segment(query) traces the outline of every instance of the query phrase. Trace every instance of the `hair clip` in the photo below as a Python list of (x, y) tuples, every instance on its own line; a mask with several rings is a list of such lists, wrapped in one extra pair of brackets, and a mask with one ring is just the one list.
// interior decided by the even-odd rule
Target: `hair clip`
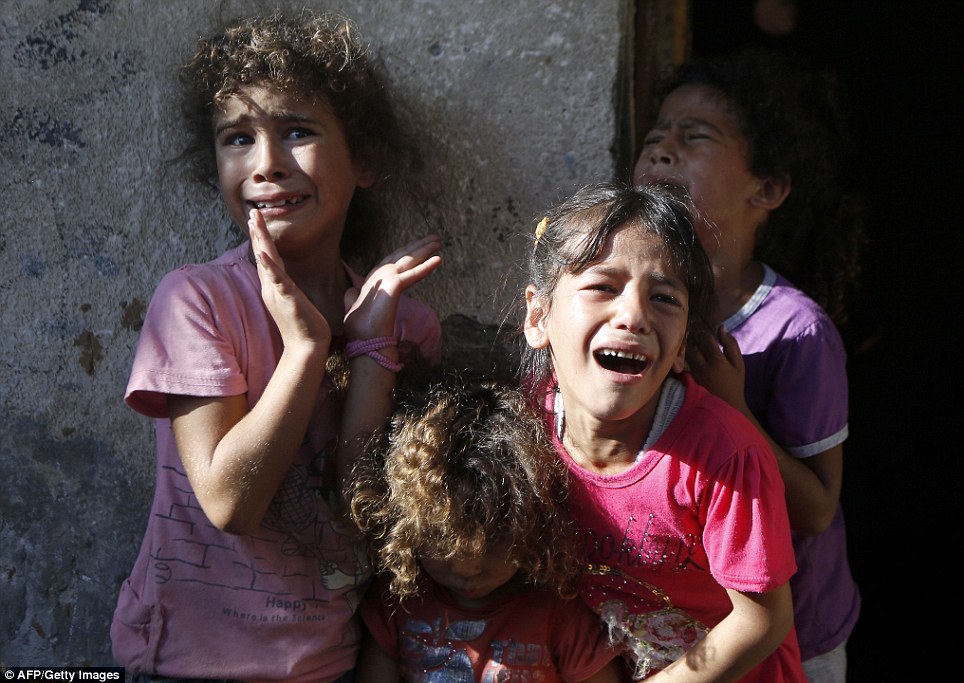
[(538, 242), (543, 235), (547, 227), (548, 223), (548, 217), (543, 217), (541, 221), (538, 224), (535, 231), (535, 246), (537, 246)]

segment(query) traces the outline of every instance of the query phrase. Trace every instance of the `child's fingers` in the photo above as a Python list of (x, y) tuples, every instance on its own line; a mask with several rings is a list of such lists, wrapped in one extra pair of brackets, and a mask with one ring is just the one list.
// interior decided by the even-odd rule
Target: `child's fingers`
[(288, 275), (282, 266), (265, 251), (255, 252), (259, 280), (261, 284), (261, 297), (268, 311), (278, 328), (285, 346), (306, 342), (316, 345), (320, 343), (329, 344), (331, 335), (330, 326), (323, 316)]
[(433, 272), (442, 263), (438, 252), (442, 242), (438, 236), (431, 235), (408, 243), (385, 257), (368, 275), (359, 291), (351, 287), (346, 293), (344, 326), (349, 339), (362, 339), (392, 334), (398, 303), (401, 293)]
[(262, 215), (257, 209), (252, 209), (249, 214), (248, 228), (254, 254), (257, 262), (261, 254), (266, 254), (278, 268), (284, 271), (284, 266), (276, 247), (272, 241), (268, 232), (266, 224)]
[(251, 210), (248, 225), (260, 283), (262, 298), (286, 343), (297, 338), (307, 338), (316, 339), (330, 336), (330, 331), (327, 322), (296, 284), (288, 275), (275, 245), (270, 238), (263, 216), (256, 210)]
[(437, 255), (433, 255), (426, 260), (410, 267), (406, 270), (399, 272), (399, 278), (400, 284), (403, 289), (410, 287), (423, 279), (436, 269), (442, 262), (441, 256)]
[(383, 258), (376, 268), (393, 263), (401, 273), (427, 260), (438, 251), (441, 246), (441, 238), (436, 235), (431, 235), (412, 241)]
[[(258, 271), (259, 279), (264, 287), (266, 285), (271, 285), (278, 289), (287, 286), (288, 277), (275, 249), (262, 249), (259, 243), (263, 241), (262, 237), (252, 237), (252, 247), (254, 252), (255, 262)], [(270, 244), (270, 240), (266, 241)], [(274, 252), (273, 256), (270, 252)]]
[(423, 279), (437, 268), (441, 263), (441, 256), (437, 253), (441, 245), (440, 238), (434, 234), (411, 242), (393, 252), (383, 259), (380, 264), (371, 271), (366, 278), (365, 289), (383, 290), (390, 295), (405, 290)]
[(286, 274), (285, 272), (266, 252), (260, 251), (255, 256), (260, 278), (263, 282), (266, 277), (271, 284), (281, 285)]
[(276, 247), (270, 238), (263, 216), (258, 210), (252, 209), (249, 215), (248, 228), (258, 273), (263, 286), (270, 285), (284, 295), (294, 285), (289, 280), (281, 258)]
[(729, 364), (733, 367), (738, 368), (742, 368), (743, 362), (743, 357), (737, 340), (721, 325), (718, 331), (718, 336), (722, 349), (723, 354)]
[(717, 351), (717, 340), (709, 329), (703, 326), (695, 326), (690, 330), (691, 342), (688, 346), (688, 354), (696, 357), (704, 363)]
[(346, 291), (343, 298), (344, 306), (344, 310), (347, 312), (351, 312), (354, 308), (357, 301), (360, 295), (360, 289), (356, 287), (349, 287)]

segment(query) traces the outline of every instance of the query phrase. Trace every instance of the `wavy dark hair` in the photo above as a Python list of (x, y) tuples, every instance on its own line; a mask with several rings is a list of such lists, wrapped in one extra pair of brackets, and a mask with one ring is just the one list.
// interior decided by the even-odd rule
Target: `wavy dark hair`
[(355, 463), (348, 490), (351, 516), (368, 540), (374, 564), (390, 578), (390, 590), (402, 599), (419, 593), (419, 552), (444, 559), (478, 556), (497, 543), (509, 540), (508, 560), (516, 564), (528, 583), (553, 590), (565, 597), (574, 597), (578, 568), (575, 529), (564, 507), (567, 489), (566, 468), (552, 448), (540, 419), (519, 390), (500, 384), (467, 382), (454, 375), (420, 393), (411, 393), (394, 415), (387, 435)]
[[(340, 14), (316, 13), (306, 9), (293, 16), (279, 14), (237, 20), (228, 24), (223, 30), (198, 42), (195, 52), (180, 70), (182, 113), (191, 135), (188, 146), (179, 159), (187, 162), (197, 180), (217, 188), (213, 119), (223, 102), (247, 87), (267, 85), (310, 102), (324, 101), (342, 124), (351, 153), (375, 170), (377, 179), (373, 188), (356, 190), (341, 247), (347, 256), (356, 256), (382, 236), (376, 231), (384, 222), (387, 206), (391, 204), (393, 220), (397, 220), (399, 203), (424, 195), (416, 179), (422, 168), (420, 155), (387, 90), (382, 67), (362, 41), (353, 22)], [(388, 195), (378, 202), (375, 195)]]
[[(695, 209), (681, 188), (667, 185), (636, 187), (623, 183), (599, 183), (586, 186), (547, 213), (533, 233), (535, 240), (528, 260), (527, 279), (544, 301), (551, 302), (562, 275), (578, 274), (598, 260), (610, 236), (623, 226), (631, 226), (658, 237), (671, 266), (686, 287), (689, 299), (688, 329), (706, 329), (711, 319), (714, 303), (713, 277), (710, 262), (698, 239), (694, 223)], [(520, 378), (531, 387), (547, 387), (553, 371), (549, 348), (535, 349), (525, 345), (522, 351)], [(687, 335), (688, 343), (695, 335)]]
[(849, 122), (849, 103), (844, 99), (841, 84), (832, 73), (813, 68), (796, 57), (760, 48), (749, 48), (737, 54), (710, 58), (695, 58), (681, 65), (655, 85), (655, 102), (657, 106), (675, 89), (685, 85), (701, 85), (714, 89), (738, 121), (748, 145), (748, 168), (759, 177), (790, 177), (792, 188), (785, 202), (770, 214), (758, 237), (754, 257), (772, 266), (815, 300), (838, 324), (846, 321), (846, 302), (860, 274), (859, 257), (864, 240), (865, 213), (852, 166), (855, 160)]

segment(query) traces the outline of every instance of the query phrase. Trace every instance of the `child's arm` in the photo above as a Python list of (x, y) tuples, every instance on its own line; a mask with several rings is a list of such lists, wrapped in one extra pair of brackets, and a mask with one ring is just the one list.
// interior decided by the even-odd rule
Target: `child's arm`
[(579, 683), (622, 683), (629, 680), (628, 676), (623, 676), (621, 670), (617, 664), (617, 659), (609, 661), (605, 666), (594, 674), (580, 681)]
[(383, 650), (366, 630), (360, 650), (354, 675), (354, 683), (391, 683), (401, 681), (401, 677), (398, 662), (393, 659)]
[[(393, 335), (398, 302), (403, 292), (435, 270), (441, 261), (437, 253), (441, 240), (434, 235), (410, 243), (389, 255), (370, 272), (360, 290), (350, 289), (346, 294), (346, 306), (345, 331), (348, 341), (363, 341)], [(368, 355), (362, 354), (350, 359), (350, 377), (344, 405), (337, 469), (339, 490), (343, 491), (361, 438), (365, 438), (382, 426), (392, 411), (396, 373), (384, 367)], [(398, 349), (394, 345), (377, 351), (391, 362), (398, 362)]]
[(718, 335), (722, 351), (714, 344), (700, 344), (688, 354), (687, 360), (691, 371), (699, 383), (737, 409), (749, 420), (766, 439), (776, 457), (785, 488), (787, 506), (791, 528), (802, 534), (820, 534), (828, 528), (836, 512), (842, 487), (843, 447), (839, 445), (804, 459), (795, 458), (785, 451), (762, 426), (747, 405), (744, 392), (745, 376), (743, 357), (736, 339), (721, 326)]
[(764, 593), (745, 593), (727, 589), (734, 608), (724, 619), (707, 633), (706, 637), (670, 666), (647, 679), (653, 683), (684, 681), (688, 683), (724, 683), (738, 680), (773, 652), (783, 642), (790, 630), (793, 620), (792, 602), (789, 584)]
[(215, 398), (203, 397), (169, 396), (168, 406), (178, 450), (199, 503), (212, 523), (219, 528), (232, 533), (248, 533), (258, 526), (293, 461), (307, 428), (322, 380), (331, 337), (328, 323), (311, 302), (285, 273), (282, 262), (259, 213), (254, 210), (249, 226), (264, 301), (282, 336), (284, 348), (277, 367), (258, 402), (248, 411), (245, 395)]
[[(330, 341), (329, 323), (284, 271), (283, 264), (259, 213), (254, 211), (248, 224), (262, 287), (262, 296), (281, 334), (284, 347), (279, 363), (257, 404), (248, 413), (245, 395), (221, 398), (169, 396), (168, 404), (178, 449), (199, 503), (213, 524), (230, 533), (249, 533), (259, 524), (292, 463), (306, 431), (322, 380)], [(438, 266), (438, 258), (430, 258), (438, 247), (438, 238), (427, 238), (410, 244), (391, 255), (369, 277), (362, 290), (366, 295), (353, 305), (350, 321), (346, 319), (346, 333), (386, 329), (391, 336), (399, 295)], [(389, 374), (368, 358), (351, 363), (362, 384)], [(385, 392), (372, 392), (372, 396), (392, 393), (390, 387)]]

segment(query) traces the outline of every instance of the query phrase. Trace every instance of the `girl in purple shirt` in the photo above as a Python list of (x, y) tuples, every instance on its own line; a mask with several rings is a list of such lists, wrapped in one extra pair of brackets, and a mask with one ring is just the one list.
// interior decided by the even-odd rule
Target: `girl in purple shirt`
[(700, 382), (740, 410), (764, 433), (776, 455), (784, 482), (798, 568), (791, 582), (801, 654), (810, 681), (843, 682), (846, 669), (845, 645), (860, 613), (860, 594), (849, 569), (843, 516), (839, 505), (843, 465), (843, 443), (848, 434), (846, 357), (835, 322), (844, 320), (844, 296), (857, 271), (857, 254), (862, 226), (852, 198), (840, 190), (843, 143), (829, 76), (807, 73), (773, 54), (749, 52), (738, 56), (684, 64), (658, 86), (659, 112), (636, 164), (634, 181), (641, 186), (667, 182), (685, 186), (703, 217), (700, 237), (713, 265), (716, 294), (715, 321), (722, 350), (708, 343), (688, 357), (689, 367)]

